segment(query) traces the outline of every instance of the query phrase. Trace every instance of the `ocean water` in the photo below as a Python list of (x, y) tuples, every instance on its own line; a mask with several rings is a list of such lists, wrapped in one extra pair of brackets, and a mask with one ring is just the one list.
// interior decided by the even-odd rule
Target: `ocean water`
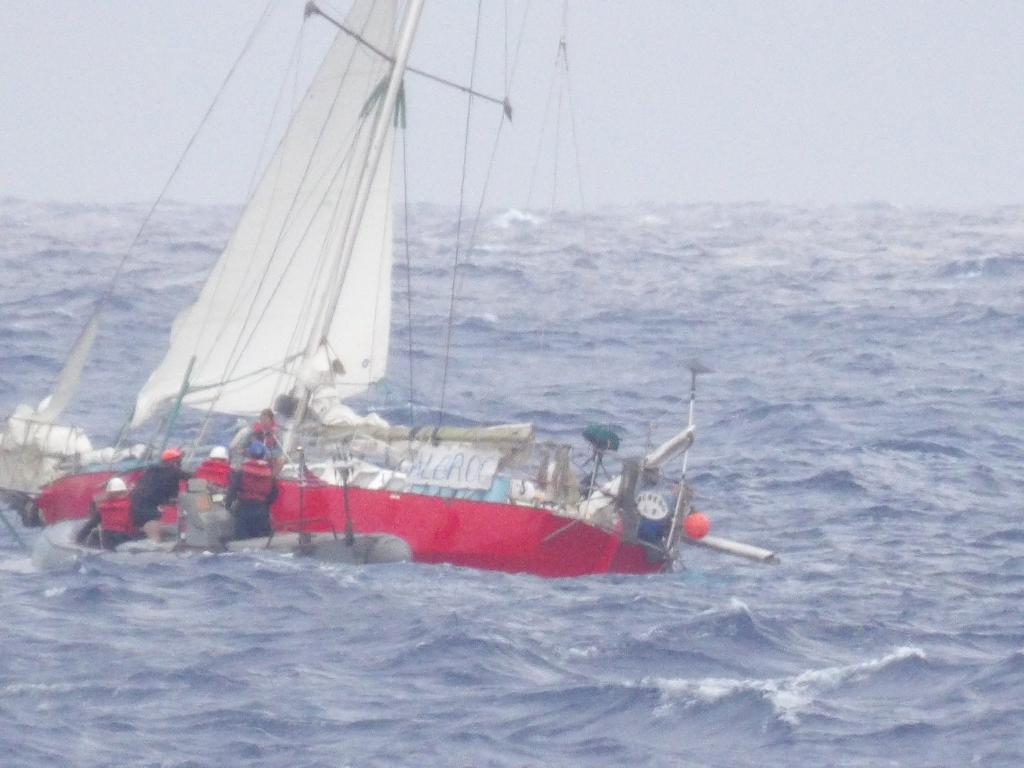
[[(492, 211), (460, 268), (446, 401), (452, 421), (534, 421), (544, 436), (574, 441), (588, 422), (616, 423), (627, 456), (676, 431), (685, 419), (691, 358), (714, 370), (698, 380), (697, 438), (689, 473), (716, 534), (775, 549), (782, 564), (764, 566), (689, 547), (673, 574), (552, 580), (439, 566), (328, 567), (295, 559), (246, 555), (194, 556), (161, 562), (90, 559), (67, 571), (36, 572), (7, 530), (0, 529), (0, 758), (2, 766), (767, 766), (1021, 766), (1024, 754), (1024, 207), (962, 211), (866, 206), (811, 208), (750, 204), (610, 209), (587, 215)], [(143, 214), (142, 208), (3, 202), (0, 211), (0, 414), (42, 397)], [(171, 319), (194, 295), (229, 233), (235, 210), (178, 205), (167, 208), (151, 228), (119, 282), (79, 397), (67, 414), (100, 444), (118, 432), (134, 394), (162, 355)], [(438, 407), (455, 227), (452, 210), (420, 207), (410, 232), (415, 419)], [(363, 400), (393, 417), (406, 414), (410, 391), (405, 253), (397, 247), (391, 377)]]

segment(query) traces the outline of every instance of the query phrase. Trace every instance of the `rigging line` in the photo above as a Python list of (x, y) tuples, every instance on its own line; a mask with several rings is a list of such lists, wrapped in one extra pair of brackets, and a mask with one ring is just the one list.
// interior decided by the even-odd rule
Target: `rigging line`
[[(467, 101), (462, 171), (459, 198), (459, 209), (456, 236), (456, 242), (449, 307), (449, 313), (443, 365), (440, 403), (437, 426), (442, 426), (445, 413), (445, 405), (454, 317), (463, 216), (470, 136), (473, 97), (471, 92)], [(482, 12), (482, 0), (479, 0), (470, 77), (470, 87), (474, 84), (476, 74)]]
[[(274, 299), (297, 255), (299, 246), (304, 242), (316, 219), (317, 215), (333, 184), (345, 169), (350, 161), (364, 126), (359, 123), (342, 142), (344, 148), (334, 159), (332, 163), (325, 164), (325, 169), (314, 182), (304, 196), (294, 198), (284, 219), (273, 246), (267, 256), (265, 265), (255, 289), (255, 295), (261, 294), (273, 262), (279, 252), (281, 245), (297, 223), (296, 209), (303, 209), (314, 197), (314, 190), (327, 179), (327, 185), (306, 221), (298, 243), (278, 281), (264, 305), (268, 305)], [(316, 263), (315, 274), (309, 283), (307, 296), (312, 296), (322, 273), (325, 243), (321, 249), (321, 256)], [(224, 370), (236, 367), (240, 359), (232, 359), (243, 354), (248, 347), (248, 342), (240, 349), (234, 347)], [(299, 186), (308, 178), (313, 158), (329, 122), (328, 115)], [(240, 285), (231, 306), (237, 306), (249, 286)], [(261, 227), (257, 247), (262, 243), (268, 222), (265, 218)], [(251, 303), (242, 330), (248, 327), (254, 302)], [(276, 185), (272, 194), (272, 202), (277, 196)], [(336, 169), (330, 175), (330, 168), (335, 165)], [(347, 69), (342, 79), (348, 75)]]
[(127, 250), (115, 270), (109, 282), (108, 289), (106, 293), (98, 304), (94, 314), (99, 312), (99, 305), (109, 301), (121, 272), (124, 266), (157, 208), (162, 201), (199, 135), (202, 131), (239, 65), (251, 46), (268, 15), (274, 0), (268, 0), (260, 17), (250, 33), (241, 51), (227, 73), (194, 133), (191, 137), (155, 201), (150, 208)]
[(414, 348), (413, 321), (412, 309), (413, 305), (411, 271), (411, 262), (409, 240), (409, 206), (408, 183), (407, 129), (402, 129), (403, 182), (404, 245), (406, 273), (407, 320), (408, 340), (409, 394), (409, 427), (415, 427), (414, 410), (414, 362), (413, 358)]
[[(282, 243), (298, 202), (298, 195), (292, 201), (283, 219), (283, 223), (265, 264), (255, 292), (258, 295), (266, 281), (272, 264)], [(320, 128), (314, 145), (299, 181), (300, 188), (309, 176), (313, 162), (341, 96), (341, 89), (338, 88), (323, 124)], [(244, 347), (238, 349), (243, 337), (237, 338), (223, 370), (227, 376), (233, 373), (256, 330), (254, 326)], [(281, 278), (268, 300), (268, 304), (273, 298), (297, 255), (298, 249), (295, 250), (286, 266)], [(356, 57), (357, 48), (353, 49), (340, 80), (344, 82), (350, 73)], [(242, 325), (243, 332), (248, 327), (256, 302), (251, 302)], [(317, 206), (308, 222), (303, 237), (309, 230), (320, 206)], [(329, 185), (320, 201), (321, 206), (330, 188)], [(351, 146), (355, 144), (359, 131), (357, 130)], [(240, 293), (231, 304), (236, 305), (240, 297)], [(372, 16), (368, 15), (364, 23), (368, 24)], [(287, 138), (287, 132), (282, 142)]]
[[(321, 255), (317, 263), (315, 282), (318, 283), (322, 282), (323, 272), (327, 265), (329, 248), (332, 233), (337, 231), (343, 215), (341, 207), (336, 207), (331, 218), (330, 225), (325, 231), (323, 240), (321, 244)], [(343, 161), (331, 180), (330, 185), (334, 184), (343, 169), (352, 159), (354, 153), (355, 145), (367, 124), (364, 120), (359, 125), (350, 148), (345, 154)], [(353, 196), (344, 216), (345, 225), (341, 228), (344, 235), (348, 227), (352, 226), (352, 219), (356, 198)], [(336, 359), (341, 360), (330, 348), (325, 336), (324, 340), (328, 352), (334, 355)], [(331, 310), (331, 323), (337, 308), (337, 303)], [(358, 241), (358, 231), (353, 239), (353, 249)], [(374, 188), (370, 187), (369, 194), (373, 194)], [(388, 182), (390, 186), (390, 168), (389, 168)], [(312, 298), (313, 293), (311, 290), (308, 295)], [(382, 237), (386, 237), (386, 228)], [(315, 316), (312, 321), (317, 322)], [(344, 284), (344, 277), (341, 282)]]
[(226, 385), (236, 384), (266, 373), (279, 370), (281, 366), (285, 366), (292, 362), (302, 355), (300, 353), (295, 353), (285, 358), (280, 364), (271, 364), (245, 373), (232, 379), (229, 379), (211, 384), (190, 386), (189, 390), (189, 394), (198, 393), (213, 390)]
[[(548, 213), (549, 219), (553, 217), (557, 196), (559, 156), (562, 114), (562, 96), (564, 88), (564, 83), (560, 81), (558, 91), (558, 100), (556, 108), (555, 133), (554, 136), (554, 155), (551, 200)], [(564, 38), (562, 45), (564, 47)]]
[[(233, 374), (241, 360), (241, 356), (248, 348), (258, 329), (263, 313), (249, 333), (240, 351), (238, 346), (242, 341), (242, 335), (237, 339), (228, 357), (228, 361), (223, 370), (226, 377)], [(256, 292), (260, 291), (269, 274), (270, 267), (283, 239), (297, 202), (297, 198), (292, 200), (291, 206), (285, 215), (278, 237), (266, 261)], [(317, 211), (322, 204), (334, 180), (343, 168), (357, 141), (362, 126), (358, 126), (353, 132), (351, 141), (343, 155), (339, 168), (320, 201), (312, 216), (307, 223), (304, 233), (300, 238), (300, 244), (311, 227)], [(340, 97), (340, 88), (331, 106), (324, 124), (321, 128), (299, 183), (301, 185), (308, 176), (314, 156)], [(294, 261), (299, 251), (296, 247), (265, 305), (269, 306), (275, 297)], [(224, 391), (222, 386), (211, 401), (204, 418), (201, 432), (205, 432), (220, 398)], [(341, 80), (348, 76), (355, 59), (355, 48), (347, 64)], [(255, 307), (255, 301), (250, 306), (242, 327), (243, 331), (248, 324), (252, 311)], [(241, 283), (231, 306), (236, 306), (241, 295)], [(260, 231), (257, 246), (262, 242), (265, 229), (265, 225)], [(278, 147), (284, 147), (288, 132), (287, 132)], [(318, 274), (323, 272), (322, 262), (316, 270)], [(310, 281), (310, 291), (315, 285), (317, 281)], [(276, 197), (276, 182), (271, 198)], [(235, 357), (237, 352), (238, 356), (232, 364), (231, 358)], [(294, 340), (297, 329), (292, 335)], [(289, 361), (286, 357), (284, 365)], [(298, 75), (296, 71), (296, 83)]]
[[(337, 224), (340, 219), (341, 211), (340, 207), (336, 208), (332, 217), (331, 224), (325, 231), (321, 246), (321, 252), (317, 264), (315, 277), (311, 282), (311, 286), (317, 285), (323, 282), (323, 274), (324, 270), (328, 264), (329, 247), (332, 240), (332, 233), (337, 230)], [(322, 340), (329, 363), (331, 357), (340, 362), (341, 358), (333, 348), (326, 334)], [(379, 287), (375, 298), (374, 307), (373, 331), (371, 337), (376, 335), (376, 319), (378, 315), (380, 302), (380, 293)], [(336, 180), (351, 159), (351, 153), (346, 151), (344, 161), (335, 174), (331, 181), (332, 186)], [(380, 253), (382, 253), (387, 244), (389, 228), (384, 226), (381, 235)], [(358, 369), (352, 371), (344, 370), (343, 373), (347, 374), (351, 373), (356, 380), (352, 382), (357, 385), (362, 384), (355, 375)], [(362, 132), (362, 128), (366, 126), (365, 121), (360, 124), (360, 128), (356, 133), (356, 140)], [(331, 320), (332, 324), (337, 310), (337, 303), (332, 310)], [(350, 206), (345, 220), (351, 220), (352, 210)], [(312, 303), (312, 296), (315, 291), (311, 290), (306, 295), (310, 297), (310, 303)], [(390, 178), (391, 168), (389, 165), (388, 174), (388, 185), (390, 188)], [(367, 386), (369, 385), (370, 373), (368, 369), (367, 374)], [(289, 347), (292, 341), (296, 340), (296, 333), (293, 334)], [(383, 265), (384, 259), (380, 259), (381, 263), (380, 269), (383, 269)], [(356, 234), (356, 243), (360, 238)], [(317, 322), (315, 318), (312, 318), (313, 322)], [(359, 361), (361, 366), (363, 361)], [(353, 140), (353, 149), (355, 144)], [(373, 190), (371, 187), (371, 195)]]
[(541, 124), (541, 133), (529, 184), (527, 199), (527, 208), (531, 207), (536, 178), (539, 170), (540, 162), (543, 151), (547, 131), (548, 119), (552, 98), (557, 82), (557, 58), (556, 60), (556, 69), (551, 79)]
[(508, 21), (509, 9), (509, 0), (505, 0), (503, 5), (504, 15), (504, 36), (503, 76), (504, 90), (507, 99), (509, 88), (509, 77), (508, 64), (509, 58), (508, 54), (509, 42), (509, 25)]
[[(467, 251), (471, 252), (475, 245), (490, 182), (494, 167), (503, 129), (505, 124), (504, 119), (499, 119), (494, 142), (482, 187), (479, 201), (475, 215), (473, 228), (471, 231)], [(519, 57), (524, 36), (523, 31), (526, 27), (526, 21), (531, 3), (527, 2), (520, 27), (520, 33), (516, 48), (508, 83), (510, 89), (518, 69)], [(411, 266), (408, 261), (408, 240), (406, 244), (407, 256), (407, 280), (411, 274)], [(409, 310), (410, 324), (410, 344), (411, 342), (411, 302)], [(410, 375), (412, 370), (411, 355), (411, 345), (410, 348)], [(452, 324), (450, 316), (449, 323), (449, 332)], [(411, 300), (411, 282), (409, 288), (409, 294)], [(454, 302), (454, 294), (451, 302)]]
[[(229, 355), (228, 362), (223, 370), (221, 383), (233, 381), (228, 377), (233, 376), (241, 362), (243, 356), (258, 333), (260, 325), (266, 317), (266, 311), (261, 311), (255, 315), (255, 322), (250, 326), (256, 306), (255, 301), (250, 304), (241, 331), (249, 331), (239, 336)], [(300, 248), (296, 247), (264, 303), (264, 310), (269, 307), (276, 297), (298, 254)], [(314, 274), (307, 287), (307, 300), (315, 291), (320, 281), (326, 260), (325, 249), (321, 249), (321, 253), (313, 267)], [(271, 265), (268, 261), (256, 289), (257, 294), (261, 292), (269, 275)], [(223, 388), (213, 399), (208, 410), (208, 417), (212, 415), (223, 391)], [(305, 240), (313, 224), (315, 216), (308, 221), (299, 243)], [(285, 358), (284, 365), (301, 357), (301, 353), (294, 353)], [(289, 346), (297, 338), (298, 330), (293, 331)], [(287, 368), (282, 368), (279, 382), (288, 373)], [(328, 193), (328, 189), (321, 200), (321, 205)], [(339, 169), (339, 174), (345, 166), (344, 162)], [(245, 379), (244, 375), (235, 380)], [(211, 387), (219, 386), (214, 383)]]
[[(475, 247), (479, 227), (491, 177), (494, 167), (504, 125), (504, 120), (499, 120), (491, 153), (481, 191), (480, 198), (474, 219), (474, 224), (470, 234), (468, 252), (472, 252)], [(510, 89), (517, 70), (522, 43), (525, 36), (523, 32), (526, 27), (526, 19), (529, 12), (530, 3), (527, 2), (524, 13), (511, 70), (508, 76), (507, 89)], [(507, 2), (506, 4), (506, 25), (507, 23)]]
[[(97, 302), (90, 318), (98, 316), (102, 308), (111, 298), (120, 275), (125, 265), (159, 205), (163, 200), (194, 144), (213, 112), (238, 66), (247, 53), (267, 18), (274, 0), (268, 0), (262, 13), (250, 33), (242, 49), (229, 69), (195, 131), (190, 138), (158, 196), (150, 208), (110, 279), (107, 290)], [(134, 407), (121, 430), (122, 437), (126, 435), (134, 414)]]
[(484, 181), (481, 195), (475, 215), (473, 228), (471, 230), (467, 252), (472, 252), (475, 247), (479, 226), (492, 172), (494, 167), (498, 148), (500, 141), (504, 121), (500, 121), (498, 127), (495, 137), (490, 159)]
[[(254, 339), (265, 314), (261, 312), (246, 337), (239, 337), (231, 354), (235, 359), (224, 368), (225, 376), (232, 375), (240, 363), (242, 356)], [(322, 248), (320, 256), (314, 265), (313, 274), (308, 283), (307, 297), (311, 297), (320, 283), (326, 263), (326, 249)], [(319, 202), (317, 211), (327, 197), (333, 184), (346, 168), (352, 152), (362, 130), (356, 132), (349, 148)], [(296, 247), (285, 266), (264, 305), (266, 308), (275, 299), (299, 252), (300, 248)], [(305, 241), (315, 219), (315, 214), (308, 222), (300, 238), (300, 244)], [(261, 291), (269, 274), (269, 262), (260, 280), (257, 292)], [(243, 326), (243, 330), (249, 327), (249, 321), (255, 308), (255, 301), (250, 306)], [(293, 331), (292, 340), (296, 339), (297, 329)], [(211, 411), (219, 398), (219, 394), (211, 406)]]
[[(267, 269), (276, 256), (282, 242), (291, 230), (291, 226), (295, 223), (294, 216), (297, 206), (301, 208), (312, 199), (313, 194), (311, 189), (305, 197), (300, 199), (297, 195), (292, 201), (282, 221), (281, 228), (270, 252), (267, 257)], [(316, 140), (299, 182), (300, 188), (309, 176), (313, 161), (320, 147), (320, 143), (340, 98), (340, 89), (333, 101)], [(351, 55), (339, 80), (344, 81), (351, 71), (356, 59), (356, 49), (353, 48)], [(264, 219), (256, 245), (257, 250), (262, 243), (268, 221)], [(283, 152), (290, 133), (287, 129), (278, 146)], [(277, 188), (275, 184), (271, 198), (271, 204), (277, 194)], [(240, 298), (237, 294), (231, 305), (236, 306)], [(320, 178), (317, 183), (327, 176), (326, 172)], [(293, 123), (298, 110), (292, 116)], [(364, 23), (369, 24), (369, 16)], [(296, 70), (296, 83), (299, 74)], [(262, 280), (258, 289), (262, 286)], [(307, 221), (307, 232), (309, 226)]]
[[(365, 362), (366, 387), (373, 383), (373, 366), (375, 359), (379, 359), (380, 352), (377, 348), (382, 303), (387, 305), (387, 328), (385, 332), (385, 340), (390, 334), (391, 296), (390, 276), (393, 262), (393, 246), (393, 221), (389, 210), (386, 218), (390, 225), (381, 228), (380, 241), (376, 250), (380, 255), (377, 276), (377, 289), (373, 307), (372, 325), (369, 355), (366, 359), (358, 361), (361, 367)], [(390, 197), (391, 181), (394, 171), (394, 158), (392, 153), (391, 162), (387, 165), (388, 206), (390, 209)], [(387, 273), (388, 290), (385, 292), (380, 289)], [(331, 349), (329, 342), (327, 342), (328, 349), (337, 360), (341, 359), (335, 350)], [(362, 384), (358, 376), (349, 376), (355, 381), (350, 382), (358, 386)], [(384, 252), (389, 252), (391, 257), (387, 259), (383, 258)], [(385, 352), (385, 366), (387, 361)]]
[[(407, 71), (443, 85), (451, 87), (486, 101), (502, 106), (504, 113), (510, 121), (512, 117), (512, 107), (507, 98), (502, 99), (474, 90), (472, 82), (468, 87), (437, 75), (409, 66), (405, 66)], [(387, 61), (394, 63), (394, 57), (389, 55), (363, 38), (360, 34), (345, 27), (342, 23), (330, 16), (311, 0), (307, 3), (305, 12), (307, 16), (316, 13), (340, 31), (354, 39), (360, 44)]]
[[(275, 102), (271, 118), (268, 123), (262, 146), (254, 168), (246, 199), (251, 199), (259, 180), (262, 157), (266, 149), (274, 122), (277, 116), (281, 100), (287, 86), (288, 73), (292, 66), (295, 66), (297, 78), (298, 63), (305, 24), (304, 17), (289, 60), (289, 67), (285, 72)], [(219, 290), (224, 278), (226, 270), (215, 268), (216, 278), (212, 280), (211, 294), (215, 296)], [(275, 198), (280, 176), (280, 163), (274, 171), (274, 179), (271, 196), (271, 202)], [(203, 328), (207, 325), (215, 306), (215, 302), (210, 302), (202, 322)], [(245, 285), (240, 282), (230, 306), (237, 305)], [(202, 338), (198, 336), (193, 347), (192, 354), (197, 356), (200, 343)], [(265, 219), (256, 243), (257, 250), (263, 236), (263, 230), (267, 224)], [(239, 218), (245, 215), (243, 211)], [(231, 245), (230, 240), (226, 249)]]
[(551, 203), (549, 209), (549, 218), (553, 217), (557, 199), (561, 132), (563, 96), (568, 78), (567, 35), (568, 0), (563, 1), (562, 30), (556, 57), (556, 76), (558, 80), (558, 101), (556, 109), (553, 174), (551, 197)]
[(280, 111), (281, 104), (289, 85), (289, 73), (294, 73), (292, 78), (292, 96), (290, 100), (294, 107), (294, 99), (301, 62), (301, 52), (304, 40), (304, 33), (307, 20), (304, 16), (289, 59), (288, 66), (284, 72), (273, 107), (270, 120), (268, 122), (261, 146), (247, 190), (246, 200), (252, 197), (259, 179), (260, 171), (269, 145), (272, 131)]
[[(575, 113), (575, 108), (572, 95), (572, 89), (571, 74), (566, 41), (568, 37), (568, 24), (569, 2), (565, 0), (563, 7), (563, 44), (561, 50), (565, 77), (564, 82), (569, 114), (571, 138), (573, 143), (578, 192), (580, 200), (581, 209), (587, 208), (583, 190), (582, 165), (580, 161), (578, 135), (576, 128)], [(587, 240), (587, 231), (584, 225), (584, 239)]]
[[(586, 202), (584, 194), (584, 186), (582, 176), (582, 164), (580, 160), (578, 135), (576, 127), (574, 102), (572, 97), (571, 78), (569, 74), (568, 61), (566, 57), (566, 90), (569, 106), (570, 128), (573, 145), (576, 168), (577, 184), (580, 201), (581, 209), (586, 210)], [(587, 227), (585, 222), (583, 228), (585, 241), (589, 240)]]
[[(264, 306), (269, 306), (275, 299), (298, 255), (301, 244), (305, 242), (316, 219), (316, 213), (323, 204), (337, 180), (347, 169), (362, 131), (362, 127), (353, 132), (352, 138), (324, 192), (321, 196), (313, 215), (309, 218), (296, 246), (265, 302)], [(307, 301), (311, 301), (321, 281), (326, 263), (327, 249), (322, 245), (320, 255), (313, 265), (313, 274), (307, 284)], [(262, 316), (260, 315), (241, 348), (236, 351), (238, 356), (230, 366), (230, 370), (225, 367), (225, 373), (232, 373), (240, 362), (241, 356), (247, 349), (253, 339)], [(261, 292), (269, 273), (269, 263), (256, 291)], [(299, 334), (297, 328), (293, 333), (289, 343), (289, 349)], [(248, 327), (248, 319), (242, 329)]]
[(511, 71), (509, 75), (509, 80), (506, 89), (506, 93), (510, 92), (518, 66), (522, 44), (525, 37), (524, 31), (526, 28), (526, 22), (529, 12), (531, 4), (531, 0), (527, 0), (524, 9), (523, 17), (520, 24), (519, 37), (516, 46), (515, 54), (513, 59)]
[[(292, 95), (291, 100), (294, 105), (296, 96), (306, 21), (304, 16), (289, 61), (289, 68), (285, 70), (259, 155), (253, 170), (253, 175), (250, 181), (247, 199), (251, 199), (259, 182), (260, 167), (281, 102), (288, 84), (288, 71), (294, 68), (294, 75), (292, 79)], [(217, 400), (215, 396), (206, 412), (196, 437), (190, 447), (190, 457), (204, 438), (212, 418)], [(277, 197), (282, 163), (278, 163), (273, 172), (273, 182), (271, 190), (271, 203)], [(213, 284), (212, 294), (216, 295), (223, 280), (226, 269), (220, 269)], [(240, 281), (234, 298), (231, 303), (232, 307), (237, 305), (242, 294), (244, 284)], [(258, 235), (255, 248), (258, 249), (264, 238), (266, 223), (265, 219)], [(211, 301), (204, 319), (204, 326), (208, 323), (210, 315), (215, 307)], [(197, 356), (200, 340), (198, 337), (192, 351)], [(286, 139), (282, 139), (279, 145), (284, 152)], [(270, 172), (269, 168), (264, 171), (263, 179)]]

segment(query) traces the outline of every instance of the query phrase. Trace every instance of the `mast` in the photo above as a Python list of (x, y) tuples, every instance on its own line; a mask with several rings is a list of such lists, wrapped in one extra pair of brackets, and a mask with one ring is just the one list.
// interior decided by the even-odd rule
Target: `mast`
[(385, 94), (374, 117), (370, 144), (359, 173), (356, 197), (345, 222), (342, 245), (327, 277), (328, 287), (317, 310), (301, 363), (298, 368), (297, 391), (298, 406), (292, 427), (286, 433), (283, 446), (286, 453), (291, 449), (298, 426), (305, 417), (310, 389), (300, 373), (308, 369), (328, 334), (343, 287), (359, 231), (384, 147), (423, 6), (424, 0), (410, 0), (402, 24)]

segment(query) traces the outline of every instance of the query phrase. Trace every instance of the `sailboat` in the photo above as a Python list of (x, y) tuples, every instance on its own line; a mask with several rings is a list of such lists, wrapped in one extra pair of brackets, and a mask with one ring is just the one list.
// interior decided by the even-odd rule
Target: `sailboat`
[[(86, 516), (91, 500), (112, 476), (128, 477), (167, 443), (181, 407), (205, 413), (204, 425), (217, 414), (249, 419), (271, 406), (287, 426), (282, 441), (286, 461), (277, 478), (280, 492), (270, 511), (277, 536), (391, 535), (407, 543), (413, 560), (556, 577), (603, 573), (652, 573), (671, 569), (689, 532), (706, 545), (729, 551), (732, 543), (703, 535), (685, 476), (686, 461), (695, 436), (694, 403), (699, 366), (692, 370), (688, 421), (673, 437), (610, 473), (607, 465), (619, 446), (619, 436), (607, 426), (591, 425), (583, 432), (591, 453), (584, 472), (573, 464), (571, 446), (541, 443), (532, 424), (459, 427), (436, 423), (396, 427), (374, 413), (359, 415), (344, 402), (363, 392), (386, 374), (391, 317), (392, 225), (392, 157), (403, 104), (403, 84), (424, 1), (356, 0), (345, 19), (337, 19), (310, 2), (305, 13), (336, 26), (337, 34), (248, 201), (225, 248), (194, 302), (173, 322), (168, 350), (137, 396), (129, 426), (136, 428), (162, 416), (160, 438), (153, 443), (94, 450), (84, 433), (55, 423), (75, 388), (95, 335), (99, 312), (91, 318), (72, 351), (52, 395), (35, 408), (21, 406), (8, 420), (0, 445), (0, 485), (20, 508), (25, 522), (53, 525)], [(683, 480), (665, 480), (665, 468), (681, 460)], [(770, 560), (771, 553), (751, 547), (744, 556)]]

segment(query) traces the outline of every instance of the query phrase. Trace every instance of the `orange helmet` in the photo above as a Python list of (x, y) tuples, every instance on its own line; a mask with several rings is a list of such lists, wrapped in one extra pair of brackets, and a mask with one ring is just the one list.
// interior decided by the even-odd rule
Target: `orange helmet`
[(183, 454), (180, 448), (172, 447), (164, 450), (161, 455), (161, 461), (166, 462), (171, 462), (180, 460), (182, 458)]

